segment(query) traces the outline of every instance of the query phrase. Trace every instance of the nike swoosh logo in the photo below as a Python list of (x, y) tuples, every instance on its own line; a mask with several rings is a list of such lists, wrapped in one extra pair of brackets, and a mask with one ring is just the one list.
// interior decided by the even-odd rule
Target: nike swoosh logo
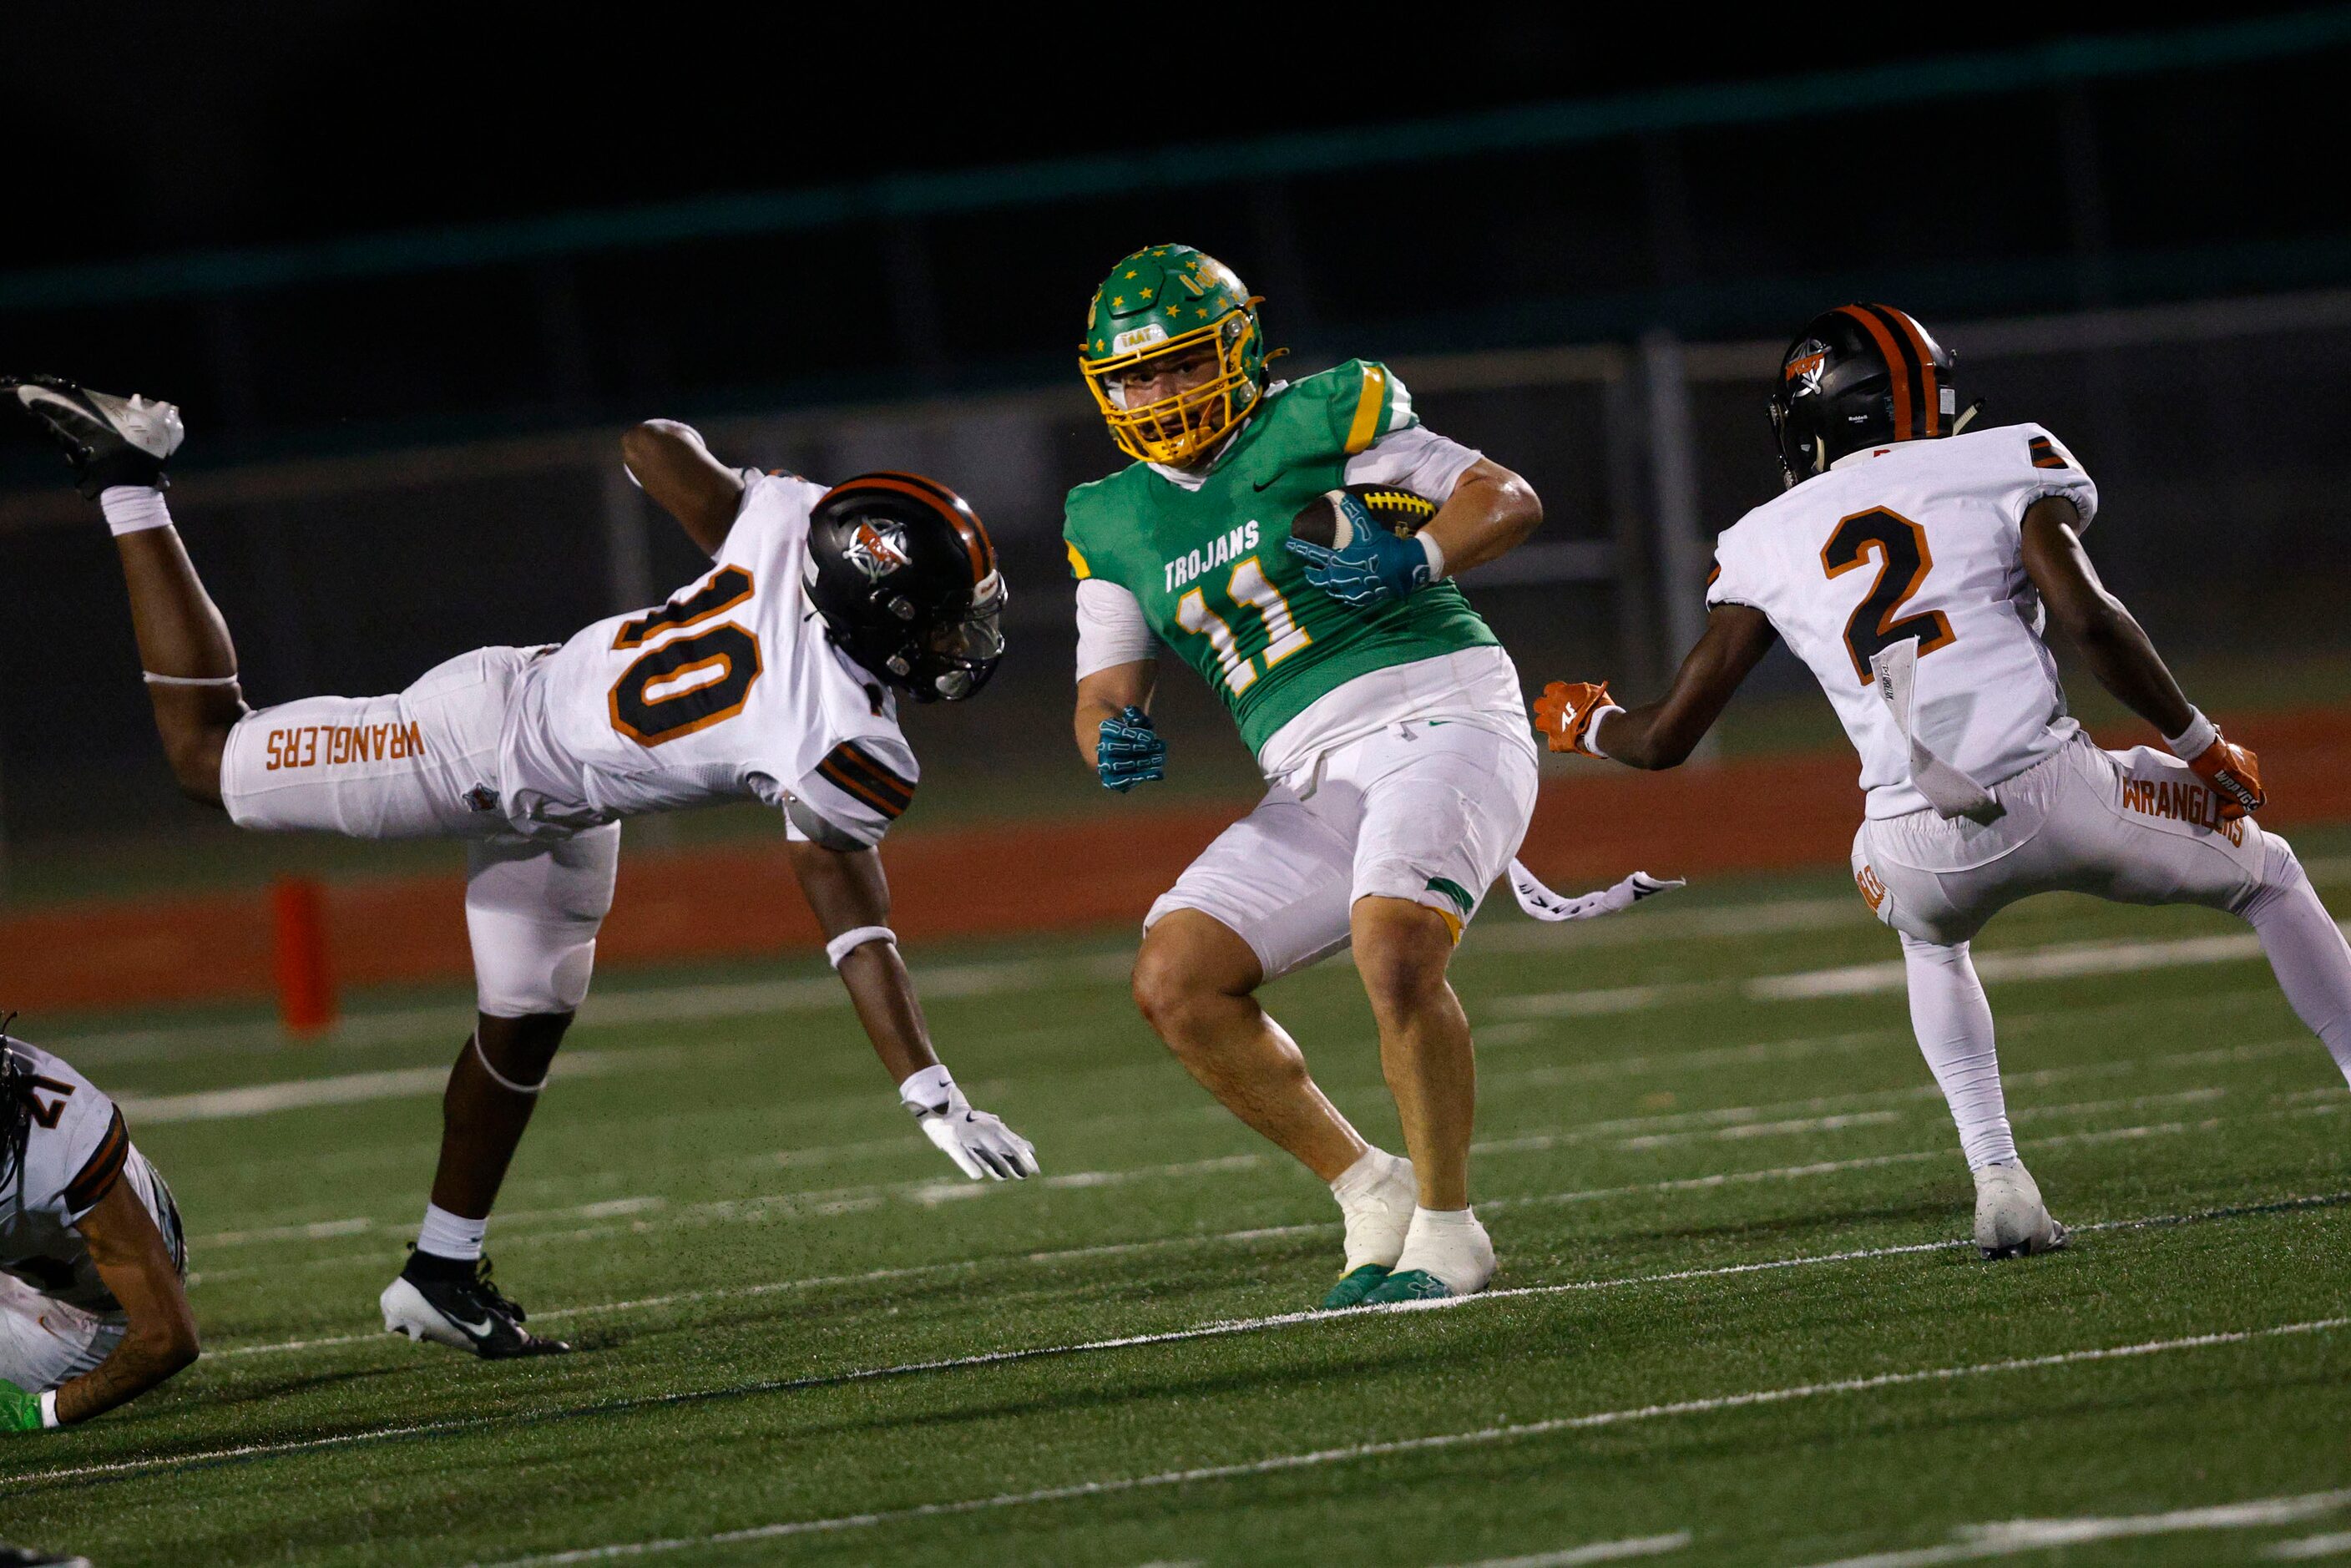
[(487, 1315), (477, 1324), (470, 1324), (459, 1319), (444, 1314), (453, 1325), (472, 1337), (478, 1338), (486, 1337), (493, 1329), (495, 1320)]
[(1257, 492), (1261, 492), (1279, 481), (1280, 476), (1275, 476), (1277, 477), (1262, 482), (1253, 483), (1252, 489)]

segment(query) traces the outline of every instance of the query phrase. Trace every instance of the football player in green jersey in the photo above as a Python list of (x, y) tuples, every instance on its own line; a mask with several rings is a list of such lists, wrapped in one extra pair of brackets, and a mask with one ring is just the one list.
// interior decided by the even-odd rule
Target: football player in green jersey
[[(1186, 246), (1147, 246), (1121, 261), (1091, 302), (1081, 370), (1130, 466), (1068, 497), (1064, 538), (1078, 586), (1077, 744), (1108, 787), (1122, 791), (1164, 776), (1165, 747), (1147, 717), (1163, 640), (1225, 700), (1270, 785), (1261, 804), (1223, 833), (1151, 909), (1134, 977), (1137, 1004), (1186, 1067), (1231, 1111), (1330, 1183), (1346, 1221), (1345, 1269), (1325, 1306), (1469, 1294), (1489, 1283), (1495, 1255), (1470, 1207), (1467, 1167), (1475, 1096), (1471, 1031), (1446, 977), (1453, 946), (1521, 840), (1536, 796), (1537, 763), (1514, 665), (1447, 575), (1499, 557), (1541, 521), (1539, 499), (1520, 476), (1417, 424), (1405, 386), (1380, 364), (1356, 360), (1291, 383), (1271, 379), (1255, 298), (1224, 265)], [(1409, 1162), (1369, 1145), (1312, 1082), (1295, 1041), (1254, 1000), (1259, 986), (1351, 945), (1380, 1030), (1382, 1064), (1400, 1114)], [(1395, 486), (1441, 505), (1411, 539), (1379, 527), (1348, 486)], [(1345, 524), (1324, 547), (1290, 538), (1291, 519), (1320, 497)]]

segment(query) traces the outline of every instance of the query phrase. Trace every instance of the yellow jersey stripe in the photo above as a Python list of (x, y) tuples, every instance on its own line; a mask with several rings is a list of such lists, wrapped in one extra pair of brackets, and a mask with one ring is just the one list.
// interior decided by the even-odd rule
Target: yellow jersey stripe
[(1352, 455), (1364, 452), (1374, 439), (1386, 399), (1387, 378), (1383, 367), (1369, 364), (1365, 371), (1357, 405), (1344, 445), (1345, 455)]
[(1082, 580), (1092, 577), (1091, 569), (1083, 555), (1073, 543), (1064, 540), (1070, 565), (1074, 578)]

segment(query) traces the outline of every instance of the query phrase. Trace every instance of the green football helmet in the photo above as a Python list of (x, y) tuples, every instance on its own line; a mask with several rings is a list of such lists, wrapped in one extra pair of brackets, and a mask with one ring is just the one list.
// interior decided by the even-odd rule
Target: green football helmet
[[(1267, 355), (1256, 306), (1261, 298), (1249, 294), (1232, 269), (1190, 246), (1165, 244), (1139, 250), (1122, 260), (1093, 295), (1081, 353), (1081, 371), (1119, 447), (1137, 459), (1181, 467), (1212, 447), (1256, 404), (1265, 389)], [(1198, 384), (1139, 405), (1129, 404), (1125, 383), (1146, 361), (1179, 361), (1207, 347), (1215, 351), (1217, 373)]]

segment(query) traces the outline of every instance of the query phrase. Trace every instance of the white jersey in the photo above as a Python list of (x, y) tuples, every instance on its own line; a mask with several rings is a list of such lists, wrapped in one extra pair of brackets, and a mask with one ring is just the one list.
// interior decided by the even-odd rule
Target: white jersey
[(526, 674), (500, 741), (504, 814), (522, 830), (576, 830), (628, 816), (749, 797), (787, 810), (793, 833), (841, 847), (872, 845), (912, 800), (917, 764), (898, 727), (893, 694), (834, 646), (804, 592), (810, 511), (826, 487), (782, 474), (749, 476), (738, 515), (709, 572), (652, 611), (600, 621), (537, 661)]
[(2014, 777), (2065, 744), (2079, 727), (2068, 714), (2055, 664), (2041, 635), (2045, 612), (2022, 562), (2022, 516), (2034, 500), (2053, 495), (2072, 501), (2085, 530), (2096, 512), (2096, 488), (2057, 439), (2035, 424), (2018, 424), (1858, 451), (1749, 514), (1719, 537), (1708, 604), (1742, 603), (1761, 611), (1820, 682), (1860, 756), (1869, 819), (1896, 817), (1929, 807), (1911, 779), (1909, 744), (1876, 685), (1869, 662), (1879, 650), (1914, 636), (1919, 641), (1911, 716), (1913, 732), (1933, 752), (1987, 788)]
[(61, 1058), (13, 1038), (1, 1046), (30, 1069), (31, 1100), (27, 1138), (21, 1166), (0, 1189), (0, 1270), (51, 1300), (104, 1315), (121, 1310), (102, 1283), (76, 1225), (121, 1181), (128, 1180), (158, 1225), (176, 1265), (184, 1268), (184, 1242), (176, 1209), (161, 1178), (131, 1143), (120, 1112), (110, 1098)]

